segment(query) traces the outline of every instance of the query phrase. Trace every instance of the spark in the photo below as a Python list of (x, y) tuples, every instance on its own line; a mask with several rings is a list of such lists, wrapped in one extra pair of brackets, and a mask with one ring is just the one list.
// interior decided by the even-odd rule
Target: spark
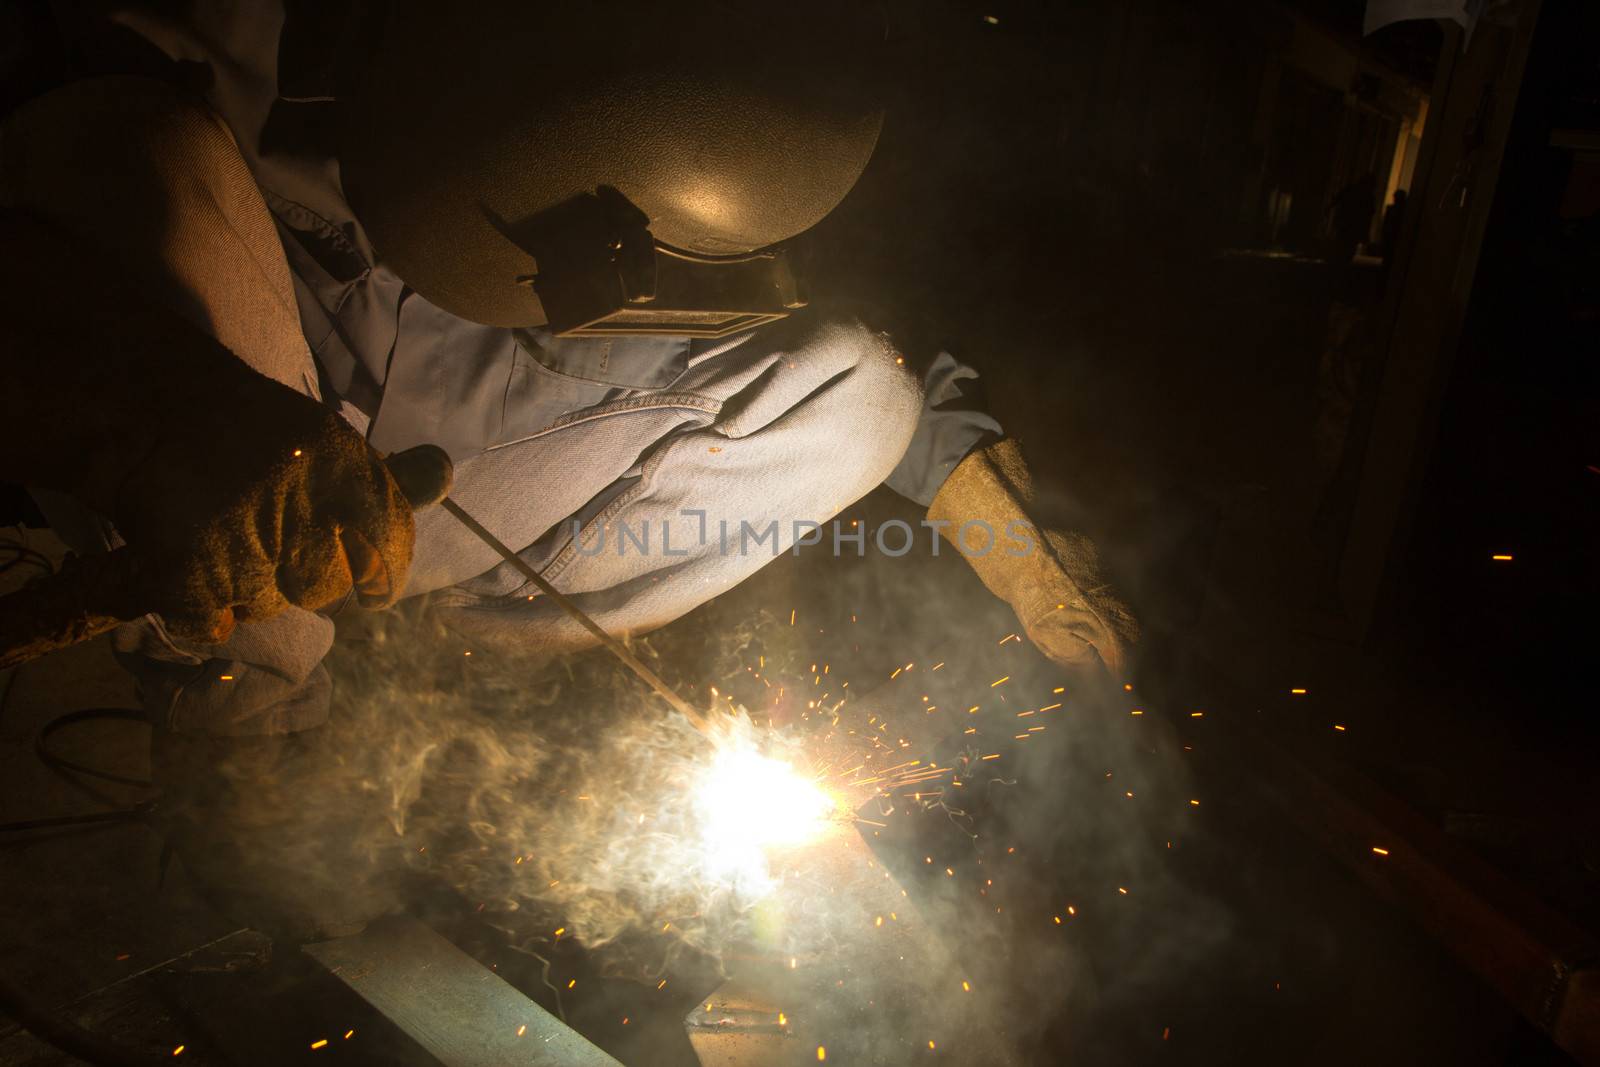
[(179, 1056), (186, 1050), (186, 1045), (180, 1044), (173, 1049), (171, 1055), (175, 1057)]
[(1340, 732), (1346, 732), (1346, 727), (1341, 724), (1334, 724), (1333, 729)]
[(1493, 561), (1499, 561), (1503, 562), (1512, 561), (1514, 557), (1512, 554), (1495, 554), (1491, 557)]
[(527, 1028), (525, 1023), (517, 1027), (516, 1036), (520, 1038), (524, 1036)]
[(813, 780), (797, 772), (790, 764), (758, 751), (748, 736), (736, 735), (726, 739), (696, 791), (695, 802), (701, 818), (701, 838), (710, 875), (753, 889), (768, 886), (765, 858), (766, 849), (802, 844), (818, 835), (837, 807), (836, 801)]
[(327, 1046), (329, 1043), (327, 1039), (320, 1039), (310, 1044), (310, 1050), (318, 1050)]
[(991, 683), (991, 688), (996, 687), (1009, 680), (1010, 676), (1004, 676)]
[(348, 1040), (352, 1037), (355, 1032), (354, 1029), (347, 1030), (343, 1036), (343, 1040)]
[(1307, 695), (1307, 689), (1303, 688), (1292, 688), (1290, 692), (1293, 695)]
[(816, 1057), (819, 1062), (826, 1060), (826, 1050), (824, 1046), (819, 1045), (817, 1048)]
[(1381, 856), (1388, 856), (1390, 853), (1388, 849), (1376, 846), (1373, 846), (1371, 850), (1374, 854)]

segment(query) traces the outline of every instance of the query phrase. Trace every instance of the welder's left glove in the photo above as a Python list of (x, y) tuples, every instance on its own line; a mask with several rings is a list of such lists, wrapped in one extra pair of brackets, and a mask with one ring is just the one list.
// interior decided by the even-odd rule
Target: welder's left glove
[(1138, 623), (1102, 575), (1095, 545), (1083, 534), (1039, 529), (1024, 510), (1034, 497), (1030, 476), (1016, 442), (1006, 439), (970, 453), (955, 469), (930, 504), (927, 520), (940, 525), (940, 534), (954, 544), (989, 589), (1011, 605), (1030, 640), (1054, 662), (1072, 668), (1104, 668), (1116, 682), (1127, 680), (1131, 672), (1130, 654), (1138, 636)]

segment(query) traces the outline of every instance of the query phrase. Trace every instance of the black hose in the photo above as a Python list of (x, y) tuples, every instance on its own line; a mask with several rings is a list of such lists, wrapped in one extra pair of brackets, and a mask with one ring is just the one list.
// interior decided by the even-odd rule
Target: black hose
[(151, 780), (109, 772), (71, 760), (58, 754), (47, 745), (48, 739), (66, 727), (85, 721), (104, 720), (119, 720), (147, 724), (148, 720), (143, 712), (135, 709), (108, 707), (94, 707), (81, 709), (63, 714), (46, 723), (36, 734), (34, 740), (35, 751), (45, 765), (59, 774), (63, 772), (95, 778), (123, 785), (146, 788), (154, 786)]
[[(172, 1055), (133, 1050), (108, 1041), (34, 1001), (31, 992), (19, 986), (0, 969), (0, 1009), (38, 1039), (77, 1059), (102, 1067), (150, 1067), (174, 1063)], [(104, 771), (58, 756), (45, 742), (59, 730), (75, 723), (97, 719), (143, 720), (140, 712), (123, 708), (89, 708), (67, 713), (50, 721), (35, 735), (35, 749), (48, 768), (103, 799), (103, 794), (70, 776), (89, 776), (126, 785), (149, 786), (149, 781)], [(0, 833), (16, 833), (90, 825), (140, 821), (154, 806), (152, 801), (100, 812), (16, 821), (0, 824)]]
[(102, 812), (14, 821), (0, 823), (0, 833), (22, 833), (40, 830), (140, 820), (153, 806), (147, 803), (124, 809)]

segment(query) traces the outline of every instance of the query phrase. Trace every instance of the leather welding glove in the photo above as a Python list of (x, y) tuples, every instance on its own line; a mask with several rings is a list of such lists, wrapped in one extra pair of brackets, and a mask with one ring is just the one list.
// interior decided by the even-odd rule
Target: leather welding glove
[(1039, 530), (1024, 510), (1033, 498), (1031, 477), (1016, 442), (1006, 439), (969, 453), (948, 477), (929, 507), (928, 519), (950, 543), (960, 551), (989, 590), (1011, 605), (1030, 640), (1050, 659), (1071, 669), (1103, 666), (1115, 681), (1127, 680), (1131, 670), (1130, 654), (1138, 635), (1137, 622), (1102, 575), (1095, 545), (1083, 534), (1053, 530)]
[(314, 609), (336, 602), (353, 589), (365, 606), (385, 606), (399, 597), (410, 562), (414, 536), (411, 506), (379, 456), (334, 411), (256, 372), (207, 334), (114, 275), (86, 270), (94, 256), (31, 215), (0, 214), (0, 414), (0, 480), (69, 493), (112, 522), (129, 547), (121, 549), (119, 617), (159, 613), (174, 637), (205, 643), (225, 641), (238, 620), (271, 616), (291, 604)]

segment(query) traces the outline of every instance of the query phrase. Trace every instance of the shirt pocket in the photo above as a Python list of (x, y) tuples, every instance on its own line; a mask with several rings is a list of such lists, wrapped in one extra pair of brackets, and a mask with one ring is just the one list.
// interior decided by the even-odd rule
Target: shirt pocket
[(505, 391), (500, 432), (495, 445), (516, 441), (544, 431), (574, 413), (632, 395), (636, 391), (627, 387), (567, 374), (551, 368), (539, 358), (540, 350), (526, 345), (519, 340), (513, 347), (511, 367)]
[(514, 330), (518, 341), (527, 351), (531, 359), (550, 372), (573, 381), (633, 390), (662, 389), (675, 381), (689, 365), (690, 339), (665, 336), (556, 337), (543, 327)]

